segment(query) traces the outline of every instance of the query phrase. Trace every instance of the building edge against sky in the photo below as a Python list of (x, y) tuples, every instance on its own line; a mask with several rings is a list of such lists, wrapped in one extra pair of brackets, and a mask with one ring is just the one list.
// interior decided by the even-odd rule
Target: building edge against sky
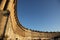
[(18, 8), (17, 7), (18, 16), (20, 23), (24, 26), (29, 29), (32, 29), (42, 31), (50, 31), (48, 32), (53, 31), (60, 31), (59, 27), (60, 29), (60, 20), (59, 22), (60, 18), (60, 10), (59, 12), (60, 8), (60, 4), (59, 6), (60, 2), (59, 4), (60, 1), (56, 0), (36, 0), (38, 1), (34, 0), (27, 0), (29, 1), (25, 0), (18, 0), (17, 6)]
[[(2, 32), (2, 34), (0, 33), (1, 35), (0, 35), (0, 39), (4, 39), (4, 40), (50, 40), (52, 39), (54, 40), (57, 39), (60, 40), (60, 32), (37, 32), (37, 31), (28, 30), (25, 27), (22, 26), (18, 20), (17, 15), (16, 14), (18, 14), (16, 13), (17, 11), (16, 11), (16, 2), (17, 2), (17, 0), (9, 0), (9, 2), (7, 2), (7, 0), (2, 0), (0, 5), (0, 10), (2, 10), (0, 11), (1, 13), (0, 14), (1, 16), (0, 16), (0, 19), (3, 19), (0, 21), (0, 24), (1, 26), (0, 26), (2, 29), (0, 29), (0, 32)], [(9, 14), (7, 13), (7, 14), (4, 11), (6, 11), (9, 10), (10, 15), (9, 15), (9, 19), (8, 19), (8, 15), (7, 14)], [(4, 31), (4, 28), (6, 27), (6, 31)], [(6, 15), (3, 15), (2, 13), (5, 13)], [(6, 33), (4, 35), (2, 35), (3, 33)], [(5, 5), (7, 5), (5, 6)], [(6, 9), (4, 10), (4, 9)], [(6, 23), (6, 22), (8, 22)], [(5, 26), (5, 25), (7, 25)], [(7, 4), (6, 4), (7, 3)], [(7, 7), (6, 7), (7, 6)], [(52, 35), (53, 35), (53, 36)]]

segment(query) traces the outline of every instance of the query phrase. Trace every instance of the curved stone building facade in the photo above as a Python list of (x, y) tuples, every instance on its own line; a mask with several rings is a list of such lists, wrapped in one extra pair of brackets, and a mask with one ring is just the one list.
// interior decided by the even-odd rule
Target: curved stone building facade
[(44, 32), (32, 30), (30, 30), (24, 27), (19, 23), (17, 15), (17, 0), (0, 0), (0, 40), (60, 40), (60, 32)]

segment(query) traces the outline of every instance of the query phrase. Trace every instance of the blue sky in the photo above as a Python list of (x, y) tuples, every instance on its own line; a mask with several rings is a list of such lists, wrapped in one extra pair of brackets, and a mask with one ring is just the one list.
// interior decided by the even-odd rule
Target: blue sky
[(42, 31), (60, 31), (60, 0), (18, 0), (18, 1), (17, 5), (18, 3), (17, 7), (17, 11), (19, 20), (22, 25), (27, 28), (30, 29)]

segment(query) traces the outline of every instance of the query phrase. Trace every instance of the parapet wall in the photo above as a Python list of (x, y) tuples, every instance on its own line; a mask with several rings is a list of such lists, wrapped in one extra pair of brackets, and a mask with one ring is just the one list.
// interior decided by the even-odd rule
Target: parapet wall
[[(49, 40), (54, 39), (52, 40), (56, 39), (59, 39), (60, 40), (60, 32), (42, 32), (38, 31), (40, 32), (36, 31), (33, 31), (28, 29), (28, 30), (24, 27), (22, 26), (18, 20), (17, 13), (17, 0), (12, 0), (6, 1), (8, 0), (2, 0), (0, 4), (0, 10), (2, 10), (4, 13), (5, 10), (9, 10), (10, 14), (8, 20), (6, 27), (6, 31), (4, 37), (5, 35), (4, 40), (34, 40), (34, 39), (38, 40), (42, 39), (40, 40)], [(0, 20), (1, 18), (0, 23), (0, 35), (1, 35), (2, 35), (4, 31), (4, 27), (7, 20), (7, 15), (6, 17), (2, 15), (4, 14), (0, 13)], [(1, 38), (2, 36), (0, 36)], [(2, 11), (0, 11), (0, 12), (1, 12)], [(1, 25), (2, 25), (2, 26), (1, 27)]]

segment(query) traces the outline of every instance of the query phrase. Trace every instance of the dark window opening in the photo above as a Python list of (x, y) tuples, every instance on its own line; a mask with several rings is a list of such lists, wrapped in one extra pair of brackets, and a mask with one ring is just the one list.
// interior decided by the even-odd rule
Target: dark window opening
[(0, 0), (0, 5), (2, 1), (3, 0)]

